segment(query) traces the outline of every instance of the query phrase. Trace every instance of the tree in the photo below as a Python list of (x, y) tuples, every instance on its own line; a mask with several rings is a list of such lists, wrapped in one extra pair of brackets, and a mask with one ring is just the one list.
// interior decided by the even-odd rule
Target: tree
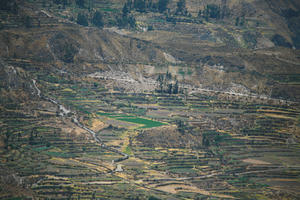
[(204, 17), (207, 21), (209, 17), (210, 18), (220, 19), (220, 7), (218, 5), (214, 4), (208, 4), (205, 9), (203, 15), (204, 13)]
[(103, 23), (102, 14), (98, 11), (96, 11), (93, 16), (92, 21), (92, 23), (96, 26), (100, 28), (103, 27)]
[(8, 148), (9, 138), (11, 135), (12, 134), (8, 131), (6, 131), (4, 141), (4, 145), (5, 145), (4, 147), (7, 151)]
[(136, 21), (134, 17), (133, 16), (129, 16), (128, 19), (128, 23), (131, 28), (135, 28), (136, 26)]
[(173, 94), (178, 94), (178, 81), (176, 81), (175, 85), (173, 87)]
[(84, 4), (85, 3), (84, 0), (76, 0), (76, 4), (81, 8), (84, 8), (85, 7)]
[(32, 145), (34, 144), (34, 140), (33, 131), (31, 131), (29, 139), (29, 144)]
[(88, 21), (85, 15), (80, 13), (79, 13), (77, 17), (77, 23), (84, 26), (88, 26)]
[(93, 0), (89, 0), (89, 3), (88, 6), (90, 12), (94, 6), (94, 4)]
[(171, 82), (169, 85), (168, 83), (168, 88), (167, 92), (170, 94), (172, 94), (172, 88), (173, 86)]
[(202, 15), (202, 10), (199, 10), (198, 14), (198, 18), (200, 18)]
[(135, 28), (136, 26), (136, 21), (134, 17), (130, 15), (131, 16), (124, 16), (117, 19), (118, 26), (122, 28), (123, 27), (127, 27), (129, 26), (131, 28)]
[(179, 0), (177, 3), (177, 7), (176, 14), (181, 15), (187, 15), (186, 2), (185, 0)]
[(127, 3), (125, 3), (122, 10), (122, 15), (123, 17), (127, 17), (128, 13), (129, 13), (129, 9), (128, 8)]
[(1, 31), (4, 27), (4, 26), (0, 21), (0, 29)]
[(167, 10), (167, 6), (169, 2), (169, 0), (159, 0), (158, 3), (158, 11), (161, 13), (165, 12)]
[(240, 24), (240, 18), (238, 16), (235, 21), (235, 26), (239, 26)]
[(14, 2), (12, 6), (11, 10), (13, 14), (18, 14), (18, 6), (16, 2)]
[(27, 28), (31, 28), (32, 25), (30, 16), (26, 16), (25, 21), (25, 27)]
[(181, 120), (176, 120), (175, 122), (177, 126), (177, 130), (182, 134), (186, 133), (185, 132), (184, 128), (185, 128), (184, 122)]
[(163, 90), (163, 78), (164, 80), (163, 75), (160, 74), (157, 79), (157, 80), (159, 83), (159, 92), (161, 92), (162, 94)]
[(1, 0), (0, 3), (0, 10), (4, 10), (12, 12), (13, 14), (17, 14), (18, 10), (18, 6), (17, 6), (16, 2), (12, 3), (14, 1), (8, 0)]
[(172, 80), (172, 74), (167, 71), (166, 74), (166, 79), (168, 80)]
[(145, 12), (146, 8), (145, 1), (143, 0), (135, 0), (134, 3), (134, 7), (137, 11), (141, 12)]
[(127, 0), (127, 3), (126, 3), (128, 7), (129, 11), (130, 10), (133, 8), (133, 4), (132, 0)]
[(148, 0), (146, 4), (146, 8), (151, 9), (153, 8), (153, 4), (152, 0)]

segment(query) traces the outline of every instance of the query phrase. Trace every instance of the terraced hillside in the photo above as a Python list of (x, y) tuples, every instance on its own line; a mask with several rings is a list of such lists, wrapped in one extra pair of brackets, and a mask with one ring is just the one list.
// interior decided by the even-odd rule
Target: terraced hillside
[[(295, 1), (217, 1), (169, 1), (164, 9), (162, 1), (106, 1), (100, 0), (80, 1), (4, 0), (0, 5), (0, 184), (0, 199), (212, 199), (297, 199), (300, 195), (300, 148), (299, 59), (297, 23), (299, 16), (299, 3)], [(88, 25), (79, 20), (81, 14), (86, 17)], [(95, 17), (97, 11), (101, 13), (101, 17)], [(97, 23), (102, 16), (102, 23)]]

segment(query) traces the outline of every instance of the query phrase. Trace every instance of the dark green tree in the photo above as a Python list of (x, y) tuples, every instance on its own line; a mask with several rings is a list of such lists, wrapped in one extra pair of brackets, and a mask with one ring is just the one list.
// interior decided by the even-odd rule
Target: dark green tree
[(94, 6), (94, 1), (93, 0), (89, 0), (89, 3), (88, 6), (90, 12)]
[(77, 23), (84, 26), (88, 26), (88, 21), (85, 15), (81, 13), (79, 13), (77, 17)]
[(134, 7), (137, 11), (141, 12), (145, 12), (146, 10), (146, 5), (144, 0), (134, 0)]
[(13, 14), (17, 14), (18, 10), (18, 8), (17, 3), (12, 1), (13, 0), (1, 0), (0, 3), (0, 10), (4, 10), (12, 12)]
[(177, 80), (173, 87), (173, 94), (178, 94), (178, 87), (179, 89), (178, 85), (178, 81)]
[(128, 27), (133, 28), (137, 27), (136, 26), (136, 21), (134, 17), (130, 15), (128, 16), (119, 17), (117, 20), (117, 23), (120, 28)]
[(185, 132), (184, 128), (185, 130), (185, 127), (184, 122), (181, 120), (176, 120), (175, 122), (177, 126), (177, 130), (182, 134), (186, 133)]
[(150, 200), (160, 200), (160, 199), (154, 196), (151, 196), (147, 199)]
[(245, 22), (245, 16), (242, 16), (240, 20), (240, 24), (238, 25), (243, 26), (244, 26)]
[(238, 16), (235, 21), (235, 26), (239, 26), (240, 22), (240, 18)]
[(131, 28), (135, 28), (136, 26), (136, 21), (134, 17), (133, 16), (129, 16), (128, 19), (128, 23)]
[(157, 79), (157, 80), (159, 84), (159, 92), (161, 92), (162, 94), (163, 90), (163, 85), (164, 79), (163, 75), (160, 74)]
[(202, 15), (202, 10), (199, 10), (198, 13), (198, 17), (199, 19)]
[(24, 24), (25, 22), (25, 27), (27, 28), (31, 28), (32, 26), (32, 21), (30, 17), (31, 16), (26, 16), (25, 20)]
[(129, 13), (129, 9), (127, 3), (125, 3), (122, 10), (122, 15), (123, 17), (127, 17), (128, 13)]
[(12, 134), (8, 131), (6, 131), (4, 141), (4, 145), (5, 145), (4, 147), (7, 151), (9, 144), (8, 145), (9, 142), (9, 138), (11, 135)]
[(166, 74), (166, 79), (168, 80), (172, 80), (172, 74), (167, 71)]
[(132, 0), (127, 0), (127, 3), (126, 3), (128, 7), (129, 10), (133, 9), (133, 4)]
[(76, 0), (76, 4), (81, 8), (84, 8), (85, 6), (85, 1), (83, 0)]
[(168, 83), (168, 88), (167, 92), (170, 94), (172, 94), (172, 90), (173, 86), (171, 82), (169, 85)]
[(207, 21), (208, 19), (209, 18), (220, 19), (220, 7), (218, 5), (214, 4), (208, 4), (205, 9), (204, 12), (204, 17)]
[(92, 20), (92, 24), (96, 25), (95, 26), (100, 28), (103, 27), (103, 18), (101, 13), (99, 12), (101, 11), (96, 11), (93, 16)]
[(167, 9), (167, 5), (168, 7), (169, 0), (160, 0), (158, 1), (158, 5), (157, 8), (158, 6), (158, 11), (161, 13), (165, 12)]
[(177, 2), (177, 6), (176, 13), (178, 15), (187, 15), (186, 1), (184, 0), (180, 0)]
[(29, 140), (29, 144), (32, 145), (34, 144), (34, 140), (33, 131), (31, 131), (30, 134)]
[(0, 29), (1, 31), (4, 27), (4, 26), (0, 21)]
[(12, 6), (11, 10), (13, 14), (18, 14), (18, 9), (19, 9), (17, 4), (15, 1)]

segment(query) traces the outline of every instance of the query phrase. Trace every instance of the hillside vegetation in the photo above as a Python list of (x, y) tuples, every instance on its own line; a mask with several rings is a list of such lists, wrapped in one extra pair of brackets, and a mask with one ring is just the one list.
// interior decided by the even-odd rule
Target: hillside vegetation
[(299, 195), (300, 179), (299, 140), (300, 134), (300, 49), (300, 3), (296, 0), (243, 0), (168, 0), (1, 0), (0, 5), (0, 199), (213, 199), (297, 199)]

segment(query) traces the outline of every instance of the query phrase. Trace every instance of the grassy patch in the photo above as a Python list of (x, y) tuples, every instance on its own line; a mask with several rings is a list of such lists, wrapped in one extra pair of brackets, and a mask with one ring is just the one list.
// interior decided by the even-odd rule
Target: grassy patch
[(118, 118), (118, 120), (129, 122), (137, 124), (140, 124), (145, 125), (140, 128), (149, 128), (156, 127), (164, 125), (165, 124), (157, 121), (154, 121), (150, 120), (137, 117), (135, 118)]
[(164, 123), (147, 119), (142, 118), (129, 115), (124, 114), (120, 114), (106, 113), (98, 112), (97, 114), (101, 116), (105, 116), (111, 118), (122, 121), (130, 122), (131, 123), (145, 125), (140, 128), (147, 128), (158, 127), (166, 124), (164, 124)]
[(33, 149), (33, 150), (38, 152), (50, 149), (52, 147), (43, 146), (42, 147), (38, 147)]
[(132, 155), (132, 151), (130, 147), (129, 146), (125, 146), (127, 147), (125, 148), (124, 153), (129, 154), (127, 155)]
[(63, 158), (67, 158), (74, 157), (74, 155), (72, 154), (60, 152), (47, 152), (46, 154), (50, 156)]

